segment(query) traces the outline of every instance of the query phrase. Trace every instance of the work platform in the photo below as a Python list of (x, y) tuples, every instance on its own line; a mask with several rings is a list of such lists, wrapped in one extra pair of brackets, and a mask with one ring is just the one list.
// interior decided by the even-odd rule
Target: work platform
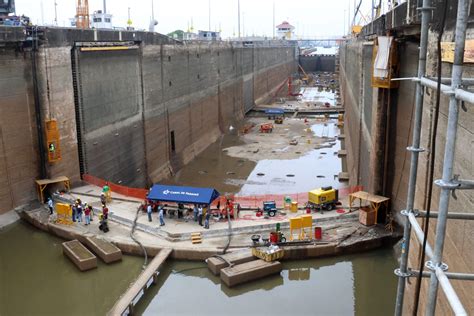
[[(340, 106), (336, 107), (325, 107), (310, 109), (306, 109), (306, 110), (301, 108), (295, 109), (289, 109), (285, 108), (284, 111), (285, 114), (292, 115), (296, 113), (299, 115), (322, 115), (329, 114), (327, 115), (336, 114), (341, 114), (345, 113), (344, 107)], [(264, 112), (269, 109), (268, 108), (262, 107), (253, 107), (252, 111), (262, 115), (263, 116), (269, 116)]]
[(138, 301), (140, 296), (144, 294), (145, 292), (151, 285), (156, 284), (159, 273), (158, 271), (162, 265), (173, 251), (170, 249), (162, 249), (158, 253), (137, 278), (135, 281), (119, 299), (108, 313), (108, 315), (123, 315), (124, 313), (133, 314), (133, 308)]

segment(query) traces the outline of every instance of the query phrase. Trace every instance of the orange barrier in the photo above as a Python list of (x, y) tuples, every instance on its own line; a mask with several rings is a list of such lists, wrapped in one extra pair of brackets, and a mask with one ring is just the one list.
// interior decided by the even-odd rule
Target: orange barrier
[(123, 195), (140, 199), (145, 199), (147, 194), (148, 190), (143, 188), (132, 188), (120, 185), (92, 176), (88, 174), (83, 174), (83, 180), (88, 183), (96, 186), (103, 187), (106, 183), (111, 188), (112, 194), (117, 193)]
[[(235, 202), (240, 204), (244, 208), (250, 207), (251, 208), (263, 207), (263, 201), (275, 201), (278, 208), (279, 207), (284, 207), (284, 202), (286, 197), (290, 198), (292, 202), (298, 202), (298, 206), (304, 206), (308, 201), (308, 192), (301, 192), (303, 193), (283, 194), (270, 194), (262, 195), (244, 196), (232, 195), (229, 197), (233, 197)], [(339, 197), (345, 197), (352, 193), (363, 190), (363, 186), (355, 186), (353, 187), (339, 188)], [(225, 203), (225, 196), (221, 196), (220, 200), (221, 202), (221, 208)], [(217, 200), (213, 203), (214, 207), (217, 201)]]
[[(246, 196), (230, 195), (229, 197), (233, 197), (235, 202), (239, 203), (243, 208), (252, 208), (263, 207), (263, 201), (275, 201), (278, 208), (279, 207), (284, 207), (284, 201), (286, 197), (290, 197), (293, 202), (298, 202), (298, 206), (304, 206), (308, 201), (308, 192), (301, 192), (303, 193), (283, 194), (272, 194), (260, 195)], [(87, 183), (101, 187), (102, 187), (107, 183), (113, 193), (117, 193), (123, 195), (140, 199), (145, 199), (147, 194), (148, 190), (143, 188), (132, 188), (115, 184), (93, 176), (84, 173), (83, 180)], [(353, 187), (339, 188), (339, 197), (345, 197), (352, 193), (363, 190), (363, 186), (355, 186)], [(224, 195), (212, 202), (212, 206), (216, 207), (218, 201), (220, 201), (221, 208), (225, 206), (226, 201), (226, 197)]]

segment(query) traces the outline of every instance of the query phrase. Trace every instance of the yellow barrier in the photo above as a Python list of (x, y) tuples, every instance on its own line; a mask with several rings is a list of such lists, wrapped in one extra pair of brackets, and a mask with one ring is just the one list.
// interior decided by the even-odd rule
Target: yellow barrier
[(312, 215), (308, 214), (310, 215), (303, 215), (301, 216), (302, 220), (302, 233), (301, 231), (302, 238), (307, 239), (311, 239), (312, 233)]
[(73, 224), (72, 219), (72, 209), (70, 205), (68, 204), (60, 203), (56, 203), (56, 208), (57, 218), (55, 222), (58, 224), (68, 225), (72, 225)]
[(298, 202), (294, 201), (291, 204), (291, 212), (296, 213), (298, 210)]
[(291, 218), (289, 219), (290, 225), (290, 241), (293, 241), (294, 239), (294, 231), (298, 232), (297, 233), (296, 236), (298, 241), (299, 240), (301, 239), (302, 220), (302, 218), (300, 217), (294, 217), (296, 218)]

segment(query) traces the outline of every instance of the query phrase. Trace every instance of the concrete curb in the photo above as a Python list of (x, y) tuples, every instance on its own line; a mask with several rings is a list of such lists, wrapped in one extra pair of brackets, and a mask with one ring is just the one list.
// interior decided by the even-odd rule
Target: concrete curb
[[(394, 235), (387, 235), (365, 239), (361, 239), (350, 242), (346, 241), (339, 244), (335, 243), (331, 243), (326, 245), (317, 245), (311, 244), (303, 246), (285, 246), (285, 252), (284, 260), (292, 260), (333, 256), (361, 252), (370, 250), (387, 245), (393, 244), (400, 236), (396, 234)], [(103, 238), (117, 246), (124, 254), (143, 256), (142, 249), (132, 241), (114, 240), (101, 235), (97, 236), (91, 233), (84, 233), (73, 231), (67, 227), (51, 223), (44, 223), (35, 215), (40, 211), (23, 211), (18, 214), (23, 220), (44, 231), (67, 240), (77, 239), (82, 242), (89, 236), (95, 236), (99, 238)], [(202, 261), (214, 255), (221, 254), (222, 250), (216, 247), (202, 248), (197, 249), (191, 246), (187, 247), (172, 247), (171, 258), (179, 260)], [(153, 257), (157, 255), (161, 249), (169, 249), (169, 247), (164, 247), (156, 246), (145, 243), (144, 245), (148, 256)], [(233, 249), (237, 251), (243, 248)]]

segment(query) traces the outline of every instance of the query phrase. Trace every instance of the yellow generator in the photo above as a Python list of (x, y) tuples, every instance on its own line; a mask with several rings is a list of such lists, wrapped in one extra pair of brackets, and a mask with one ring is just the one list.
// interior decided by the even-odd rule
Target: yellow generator
[(308, 207), (312, 209), (320, 209), (322, 214), (324, 210), (331, 210), (335, 207), (338, 202), (338, 190), (334, 189), (330, 186), (313, 190), (309, 192), (308, 201)]

